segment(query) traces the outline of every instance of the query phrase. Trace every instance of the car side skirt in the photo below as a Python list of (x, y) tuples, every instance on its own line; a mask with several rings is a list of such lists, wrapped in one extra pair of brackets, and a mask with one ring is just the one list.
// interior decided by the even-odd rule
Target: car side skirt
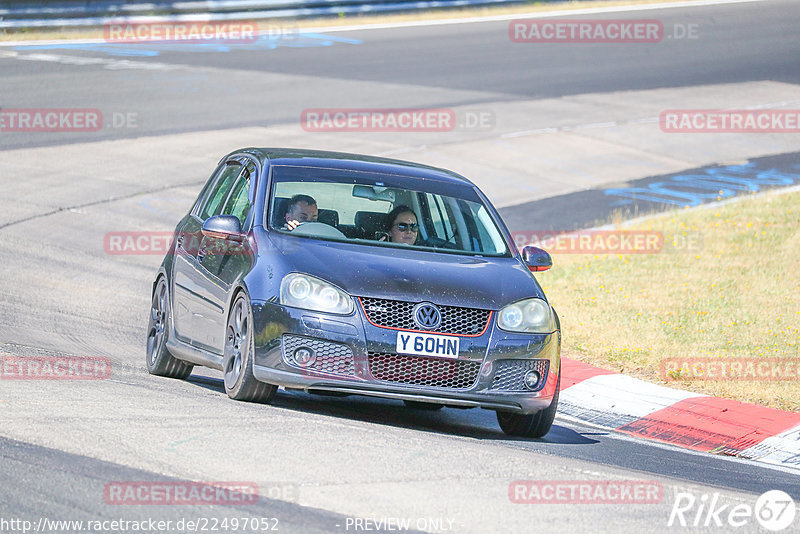
[(177, 340), (172, 335), (167, 341), (166, 347), (174, 357), (179, 359), (196, 365), (200, 365), (222, 371), (223, 369), (223, 357), (184, 343)]

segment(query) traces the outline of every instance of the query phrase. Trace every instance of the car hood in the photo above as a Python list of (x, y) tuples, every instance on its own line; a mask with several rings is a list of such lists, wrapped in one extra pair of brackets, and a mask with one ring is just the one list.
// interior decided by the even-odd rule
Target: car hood
[(283, 258), (287, 272), (303, 272), (332, 283), (354, 296), (368, 297), (417, 302), (430, 301), (438, 304), (496, 310), (512, 302), (529, 297), (545, 298), (543, 292), (531, 273), (516, 258), (492, 258), (328, 241), (285, 235), (272, 231), (269, 238)]

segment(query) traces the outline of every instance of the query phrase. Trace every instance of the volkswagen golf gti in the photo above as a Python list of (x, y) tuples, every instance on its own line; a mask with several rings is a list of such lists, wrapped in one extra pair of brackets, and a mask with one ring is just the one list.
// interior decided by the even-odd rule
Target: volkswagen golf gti
[(222, 371), (225, 391), (234, 400), (270, 403), (279, 387), (315, 393), (374, 396), (404, 401), (409, 408), (478, 407), (495, 411), (501, 429), (510, 436), (543, 437), (550, 429), (556, 412), (560, 386), (560, 320), (532, 273), (552, 266), (546, 251), (531, 246), (518, 250), (495, 208), (474, 184), (454, 172), (409, 162), (360, 155), (294, 149), (246, 148), (223, 157), (191, 209), (176, 226), (174, 238), (154, 280), (148, 328), (146, 364), (151, 374), (183, 379), (198, 365)]

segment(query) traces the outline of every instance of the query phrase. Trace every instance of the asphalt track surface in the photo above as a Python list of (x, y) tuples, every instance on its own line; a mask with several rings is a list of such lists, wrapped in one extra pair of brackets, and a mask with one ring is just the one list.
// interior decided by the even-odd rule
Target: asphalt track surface
[[(728, 503), (752, 503), (765, 490), (780, 489), (800, 500), (800, 479), (797, 474), (735, 459), (695, 453), (621, 435), (558, 417), (551, 433), (542, 440), (509, 439), (501, 433), (491, 411), (446, 409), (436, 413), (410, 411), (397, 402), (353, 397), (343, 399), (281, 392), (270, 407), (228, 400), (216, 373), (199, 369), (185, 383), (149, 376), (144, 367), (144, 327), (149, 304), (149, 284), (160, 257), (110, 257), (96, 246), (106, 231), (172, 226), (190, 204), (206, 176), (165, 178), (181, 161), (182, 153), (159, 154), (159, 137), (153, 137), (146, 171), (151, 180), (133, 183), (101, 154), (108, 145), (86, 142), (296, 123), (301, 109), (316, 107), (452, 107), (508, 100), (763, 81), (797, 84), (800, 73), (797, 3), (777, 1), (636, 13), (635, 18), (659, 18), (666, 26), (698, 23), (705, 33), (701, 47), (675, 40), (659, 46), (546, 45), (536, 54), (507, 42), (507, 22), (343, 32), (324, 46), (225, 51), (161, 49), (149, 56), (140, 44), (133, 59), (118, 47), (96, 47), (0, 50), (0, 105), (9, 108), (89, 107), (138, 113), (136, 130), (105, 128), (95, 134), (2, 134), (0, 150), (21, 159), (3, 159), (0, 180), (11, 194), (2, 201), (9, 214), (0, 223), (0, 258), (3, 268), (0, 314), (0, 350), (5, 355), (85, 355), (111, 358), (113, 377), (97, 382), (0, 381), (0, 519), (97, 519), (278, 518), (281, 532), (354, 532), (353, 518), (409, 518), (424, 530), (466, 532), (602, 531), (625, 532), (689, 530), (666, 526), (675, 493), (720, 494)], [(254, 481), (262, 491), (257, 504), (245, 506), (114, 506), (103, 501), (103, 488), (112, 481)], [(551, 505), (512, 504), (507, 493), (512, 480), (657, 480), (665, 490), (660, 504)], [(53, 175), (36, 183), (38, 201), (14, 202), (18, 185), (60, 156), (69, 164), (69, 184)], [(573, 198), (547, 214), (562, 227), (586, 225), (604, 215), (591, 191), (581, 198), (588, 216), (577, 217), (569, 211)], [(504, 208), (510, 218), (523, 218), (528, 206)], [(89, 58), (79, 65), (63, 57)], [(159, 64), (158, 70), (142, 69), (141, 64)], [(740, 531), (758, 531), (754, 521)], [(693, 530), (726, 531), (712, 526)]]
[[(658, 19), (664, 26), (664, 41), (656, 44), (536, 44), (535, 48), (508, 40), (508, 21), (329, 33), (322, 37), (306, 36), (278, 39), (293, 32), (293, 26), (275, 27), (274, 39), (262, 44), (230, 46), (228, 52), (196, 46), (115, 45), (103, 43), (95, 45), (26, 47), (18, 52), (23, 57), (36, 53), (54, 56), (101, 57), (110, 63), (80, 69), (80, 76), (74, 76), (75, 66), (38, 60), (3, 62), (3, 107), (33, 107), (47, 101), (50, 108), (92, 102), (96, 109), (139, 112), (137, 129), (109, 128), (96, 133), (98, 139), (297, 122), (301, 109), (347, 107), (452, 107), (500, 100), (535, 99), (605, 92), (734, 83), (761, 79), (795, 84), (800, 81), (798, 46), (797, 7), (791, 0), (678, 9), (573, 17), (583, 19)], [(89, 139), (85, 133), (31, 136), (4, 134), (3, 147)], [(128, 60), (163, 65), (165, 70), (132, 70), (115, 63)], [(694, 24), (701, 39), (671, 38), (685, 31)], [(362, 82), (363, 90), (352, 92), (353, 81)]]

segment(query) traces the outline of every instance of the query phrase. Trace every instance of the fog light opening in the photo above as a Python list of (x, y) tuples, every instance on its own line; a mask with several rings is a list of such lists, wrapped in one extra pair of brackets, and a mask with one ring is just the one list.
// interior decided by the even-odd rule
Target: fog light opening
[(537, 388), (539, 384), (541, 377), (538, 371), (530, 370), (524, 376), (524, 383), (526, 388), (533, 390)]
[(317, 358), (314, 353), (310, 348), (302, 347), (295, 350), (293, 354), (293, 358), (296, 363), (302, 367), (306, 367), (313, 364)]

